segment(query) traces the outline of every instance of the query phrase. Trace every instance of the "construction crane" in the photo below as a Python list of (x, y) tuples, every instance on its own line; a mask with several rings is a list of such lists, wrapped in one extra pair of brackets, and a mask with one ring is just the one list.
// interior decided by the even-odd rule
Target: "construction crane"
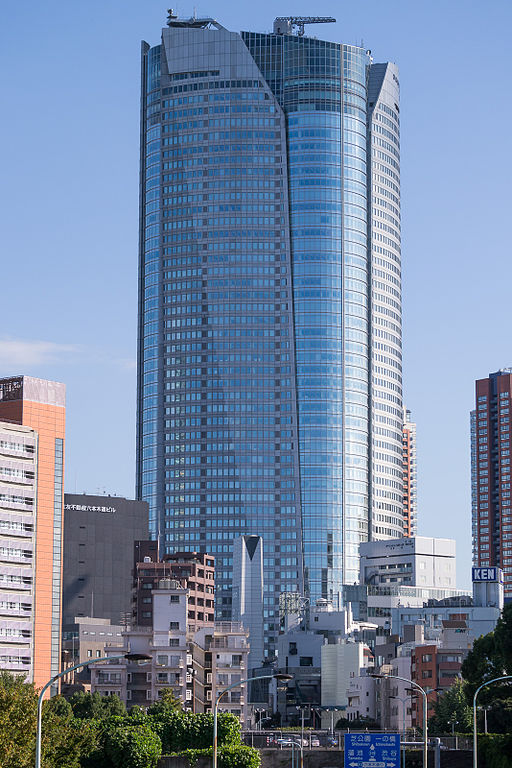
[(303, 36), (305, 32), (305, 24), (332, 23), (336, 22), (336, 19), (332, 17), (294, 16), (288, 17), (277, 17), (274, 22), (274, 34), (292, 34), (292, 31), (295, 27), (298, 31), (298, 36)]

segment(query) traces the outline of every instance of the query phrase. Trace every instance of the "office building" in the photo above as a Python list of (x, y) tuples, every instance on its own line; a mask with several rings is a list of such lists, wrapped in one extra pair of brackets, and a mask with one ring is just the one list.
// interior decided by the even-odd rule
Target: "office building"
[[(65, 388), (63, 384), (25, 376), (0, 379), (0, 420), (27, 427), (37, 434), (37, 442), (34, 434), (26, 445), (32, 444), (37, 451), (37, 463), (35, 491), (35, 555), (32, 559), (35, 578), (32, 588), (33, 613), (32, 640), (33, 656), (31, 681), (38, 687), (42, 687), (60, 668), (62, 549), (63, 485), (65, 424)], [(29, 511), (27, 504), (18, 503), (16, 509)], [(34, 498), (29, 492), (26, 499)], [(13, 572), (8, 567), (4, 573)], [(52, 694), (58, 689), (54, 685)], [(10, 508), (1, 504), (4, 510)]]
[(345, 586), (343, 590), (344, 603), (351, 604), (355, 620), (376, 622), (382, 634), (390, 634), (395, 608), (420, 608), (429, 601), (460, 600), (466, 603), (470, 593), (456, 588), (455, 540), (416, 537), (376, 542), (365, 542), (360, 545), (361, 560), (360, 583)]
[(249, 632), (251, 647), (249, 658), (249, 669), (258, 668), (264, 661), (263, 605), (264, 595), (263, 570), (263, 538), (256, 536), (243, 536), (235, 539), (233, 545), (233, 563), (232, 608), (233, 620), (241, 622)]
[(0, 421), (0, 669), (16, 674), (25, 674), (30, 682), (33, 678), (34, 625), (35, 563), (36, 494), (38, 457), (37, 452), (37, 432), (31, 428)]
[(304, 22), (278, 18), (273, 33), (231, 32), (211, 18), (178, 19), (171, 13), (158, 46), (142, 46), (141, 206), (139, 303), (137, 496), (149, 502), (150, 536), (160, 539), (167, 553), (188, 550), (214, 553), (217, 564), (217, 618), (232, 618), (233, 540), (243, 534), (263, 537), (266, 655), (273, 656), (278, 625), (279, 593), (299, 592), (313, 599), (336, 599), (344, 583), (358, 580), (358, 541), (403, 534), (399, 138), (399, 82), (394, 64), (373, 64), (367, 49), (303, 36)]
[(498, 567), (503, 569), (505, 599), (512, 598), (512, 521), (510, 459), (512, 388), (512, 369), (502, 369), (476, 382), (476, 402), (471, 417), (472, 513), (473, 543), (473, 565), (481, 567)]
[(148, 508), (147, 503), (109, 495), (65, 494), (64, 516), (63, 591), (63, 628), (67, 633), (75, 623), (76, 618), (87, 616), (108, 620), (116, 626), (130, 620), (134, 540), (148, 538)]
[(416, 536), (392, 540), (361, 543), (360, 548), (360, 583), (378, 586), (389, 585), (404, 585), (445, 589), (456, 589), (456, 540)]
[(408, 537), (415, 536), (417, 532), (417, 464), (416, 441), (416, 424), (411, 420), (411, 410), (405, 410), (404, 415), (403, 438), (403, 506), (404, 524), (403, 535)]

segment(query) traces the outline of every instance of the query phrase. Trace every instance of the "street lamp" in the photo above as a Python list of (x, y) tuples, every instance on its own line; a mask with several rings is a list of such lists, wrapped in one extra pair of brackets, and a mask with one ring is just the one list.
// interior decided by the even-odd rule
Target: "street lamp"
[(512, 675), (506, 675), (488, 681), (479, 686), (475, 692), (473, 699), (473, 768), (478, 768), (477, 739), (477, 707), (476, 703), (478, 694), (483, 688), (493, 683), (505, 680), (512, 680)]
[(423, 697), (423, 768), (428, 768), (428, 731), (427, 710), (428, 704), (427, 693), (420, 685), (409, 679), (397, 675), (372, 673), (369, 677), (376, 678), (385, 679), (387, 678), (400, 680), (409, 684), (420, 691)]
[(41, 764), (41, 732), (42, 708), (43, 698), (46, 691), (55, 681), (67, 674), (78, 669), (100, 662), (124, 659), (135, 661), (150, 661), (152, 657), (146, 654), (134, 653), (127, 653), (113, 656), (107, 656), (88, 660), (67, 668), (50, 679), (43, 687), (40, 692), (38, 697), (37, 712), (36, 750), (35, 768), (40, 768)]
[(217, 748), (218, 712), (218, 705), (221, 699), (229, 690), (252, 681), (266, 679), (287, 680), (291, 680), (294, 676), (282, 673), (277, 673), (275, 674), (258, 676), (238, 681), (232, 684), (216, 696), (214, 704), (213, 744), (213, 755), (212, 768), (217, 768)]

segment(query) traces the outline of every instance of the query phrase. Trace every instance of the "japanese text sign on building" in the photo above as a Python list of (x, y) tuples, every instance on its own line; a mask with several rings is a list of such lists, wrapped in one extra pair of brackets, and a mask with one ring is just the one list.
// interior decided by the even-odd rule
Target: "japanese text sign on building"
[(384, 733), (356, 733), (344, 735), (344, 768), (400, 768), (400, 734)]

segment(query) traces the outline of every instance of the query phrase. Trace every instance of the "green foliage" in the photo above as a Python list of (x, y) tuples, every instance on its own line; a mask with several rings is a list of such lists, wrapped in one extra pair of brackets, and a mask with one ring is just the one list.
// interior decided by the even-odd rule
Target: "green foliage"
[[(202, 749), (210, 747), (213, 741), (213, 714), (195, 714), (188, 712), (179, 712), (159, 709), (155, 714), (152, 706), (148, 711), (151, 726), (161, 739), (164, 753), (177, 752), (189, 749)], [(241, 744), (240, 723), (237, 717), (228, 713), (218, 714), (218, 744), (234, 746)]]
[(72, 708), (74, 717), (82, 719), (102, 719), (111, 715), (115, 715), (122, 716), (126, 715), (126, 709), (123, 703), (118, 696), (114, 695), (102, 696), (97, 692), (93, 693), (75, 692), (70, 699), (70, 704)]
[[(257, 749), (243, 745), (236, 746), (224, 746), (219, 748), (218, 753), (218, 768), (259, 768), (261, 764), (261, 758), (260, 753)], [(207, 749), (186, 749), (172, 755), (187, 758), (191, 768), (195, 768), (199, 758), (206, 758), (211, 761), (213, 754), (213, 750), (211, 746)]]
[(97, 748), (98, 740), (98, 733), (97, 724), (93, 721), (83, 721), (70, 717), (66, 719), (60, 718), (51, 711), (50, 707), (45, 705), (43, 709), (42, 734), (42, 765), (46, 768), (81, 768), (82, 762), (91, 752)]
[(162, 744), (156, 733), (148, 725), (135, 725), (124, 727), (119, 727), (106, 731), (103, 743), (105, 755), (111, 762), (113, 768), (155, 768), (162, 752)]
[(161, 713), (165, 714), (171, 711), (182, 711), (182, 701), (176, 697), (172, 689), (167, 688), (162, 690), (161, 696), (159, 700), (151, 705), (148, 710), (148, 714), (152, 714), (157, 715)]
[(11, 768), (28, 768), (34, 765), (37, 700), (37, 696), (33, 686), (25, 683), (23, 677), (10, 674), (6, 672), (0, 672), (0, 766), (5, 766)]
[[(37, 693), (32, 684), (25, 683), (22, 677), (0, 672), (0, 767), (5, 768), (33, 768), (35, 760), (35, 750), (37, 715)], [(72, 716), (71, 709), (60, 696), (44, 703), (42, 714), (42, 763), (45, 768), (80, 768), (81, 761), (95, 746), (97, 739), (97, 731), (94, 723), (87, 723), (75, 720)]]
[(439, 696), (437, 702), (433, 705), (434, 713), (429, 722), (429, 731), (434, 734), (447, 734), (451, 733), (453, 723), (456, 732), (461, 733), (469, 733), (472, 729), (472, 710), (467, 701), (465, 691), (465, 683), (461, 680), (457, 680), (453, 686)]
[(137, 705), (133, 705), (130, 709), (128, 715), (129, 720), (133, 724), (137, 723), (138, 724), (142, 724), (147, 723), (147, 715), (145, 711), (141, 707)]
[(58, 717), (68, 721), (73, 717), (73, 711), (69, 702), (62, 695), (58, 695), (46, 702), (45, 707)]
[(227, 745), (219, 748), (218, 759), (219, 768), (259, 768), (261, 761), (260, 753), (257, 749), (247, 746), (242, 745), (234, 746)]
[(512, 751), (512, 733), (504, 735), (479, 735), (478, 740), (478, 751), (479, 759), (486, 768), (510, 768)]
[[(465, 689), (467, 702), (472, 707), (474, 693), (479, 686), (486, 681), (505, 675), (512, 675), (512, 603), (507, 603), (494, 631), (477, 639), (462, 666), (462, 675), (467, 684)], [(506, 733), (512, 731), (512, 685), (506, 682), (502, 684), (494, 683), (488, 687), (483, 688), (478, 695), (478, 705), (490, 707), (488, 714), (488, 728), (495, 733)]]
[(342, 730), (353, 729), (357, 730), (364, 729), (373, 730), (381, 728), (378, 722), (368, 717), (363, 716), (353, 720), (349, 720), (348, 718), (344, 717), (339, 718), (335, 726), (335, 730)]

